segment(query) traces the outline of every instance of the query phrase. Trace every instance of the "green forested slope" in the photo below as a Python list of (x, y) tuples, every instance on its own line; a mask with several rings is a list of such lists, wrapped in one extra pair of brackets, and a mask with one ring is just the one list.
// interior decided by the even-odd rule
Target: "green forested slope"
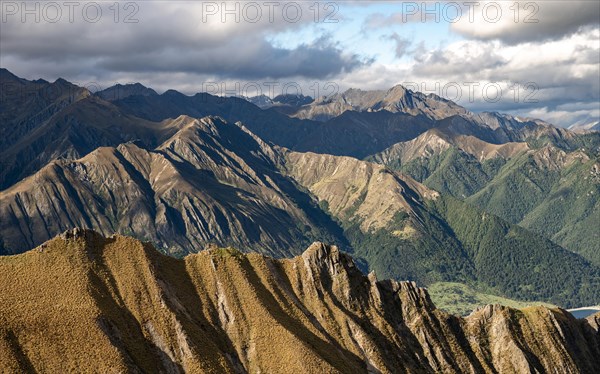
[(580, 256), (564, 249), (546, 238), (480, 210), (452, 197), (442, 197), (428, 205), (428, 210), (419, 212), (419, 216), (405, 219), (423, 223), (425, 227), (408, 237), (400, 237), (394, 234), (397, 228), (403, 226), (400, 220), (388, 228), (364, 234), (354, 226), (347, 227), (346, 233), (355, 251), (355, 256), (362, 258), (366, 262), (368, 270), (374, 270), (378, 276), (415, 280), (425, 285), (440, 282), (459, 282), (470, 285), (479, 291), (521, 300), (543, 301), (566, 307), (593, 303), (600, 298), (600, 269)]
[(448, 223), (454, 235), (461, 243), (473, 262), (477, 279), (496, 293), (525, 300), (542, 300), (561, 305), (584, 305), (600, 298), (600, 269), (580, 256), (564, 249), (546, 238), (472, 207), (455, 198), (448, 197), (439, 199), (435, 203), (435, 207)]
[[(480, 160), (457, 147), (453, 146), (441, 152), (412, 159), (404, 163), (399, 160), (388, 160), (387, 166), (406, 173), (431, 188), (445, 195), (454, 196), (512, 223), (516, 224), (542, 235), (567, 249), (580, 254), (596, 265), (600, 265), (600, 204), (598, 198), (600, 191), (600, 165), (598, 157), (586, 147), (569, 153), (552, 145), (519, 153), (511, 158), (498, 157)], [(589, 142), (585, 136), (578, 140), (583, 146)]]
[(479, 162), (475, 157), (462, 151), (455, 147), (451, 147), (440, 154), (433, 155), (429, 158), (420, 158), (412, 160), (404, 165), (388, 165), (392, 167), (396, 166), (399, 169), (425, 184), (429, 187), (444, 194), (449, 194), (456, 197), (465, 198), (480, 190), (490, 182), (501, 167), (505, 161), (500, 158)]
[(600, 203), (598, 199), (600, 192), (600, 179), (597, 159), (586, 159), (578, 160), (557, 168), (551, 167), (541, 164), (531, 155), (524, 155), (507, 163), (493, 180), (480, 191), (469, 197), (466, 201), (500, 217), (541, 234), (566, 248), (582, 255), (595, 264), (600, 265)]

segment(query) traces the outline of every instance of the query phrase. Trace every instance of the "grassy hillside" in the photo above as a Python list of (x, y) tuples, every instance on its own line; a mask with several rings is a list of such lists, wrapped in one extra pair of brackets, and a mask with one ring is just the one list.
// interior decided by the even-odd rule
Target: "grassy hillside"
[(586, 163), (573, 165), (562, 172), (559, 181), (554, 184), (544, 200), (525, 216), (520, 225), (533, 231), (538, 232), (550, 238), (557, 243), (580, 254), (600, 267), (600, 169), (597, 162), (593, 160)]
[(487, 293), (528, 301), (544, 301), (564, 307), (592, 304), (600, 297), (600, 269), (580, 256), (568, 251), (539, 235), (484, 212), (452, 197), (441, 197), (434, 201), (425, 202), (429, 209), (416, 208), (414, 215), (403, 220), (398, 217), (388, 227), (364, 233), (354, 225), (342, 222), (354, 251), (354, 255), (364, 260), (366, 270), (374, 270), (379, 276), (412, 280), (428, 285), (440, 282), (459, 282), (465, 284), (476, 284)]
[(465, 318), (450, 315), (435, 308), (426, 290), (410, 282), (380, 281), (359, 271), (351, 257), (334, 247), (315, 242), (302, 255), (291, 259), (277, 260), (256, 253), (244, 254), (232, 248), (214, 248), (178, 259), (159, 254), (151, 245), (117, 235), (105, 238), (94, 232), (77, 229), (69, 231), (33, 250), (20, 255), (0, 257), (0, 372), (155, 373), (398, 373), (469, 372), (474, 368), (479, 373), (518, 372), (551, 372), (558, 366), (568, 372), (592, 372), (600, 363), (599, 338), (593, 329), (597, 322), (578, 321), (563, 310), (538, 307), (519, 310), (498, 306), (488, 306)]
[(415, 217), (411, 218), (406, 214), (398, 214), (388, 227), (366, 233), (360, 230), (356, 224), (342, 223), (346, 228), (345, 233), (354, 249), (354, 255), (366, 261), (365, 271), (375, 271), (378, 277), (415, 281), (424, 285), (442, 281), (471, 282), (475, 280), (475, 269), (468, 255), (458, 240), (453, 236), (448, 234), (447, 226), (443, 221), (426, 210), (420, 208), (419, 215), (420, 226)]
[(549, 307), (553, 307), (553, 305), (548, 303), (520, 301), (481, 292), (464, 284), (453, 282), (437, 282), (428, 286), (427, 288), (432, 300), (437, 307), (447, 312), (463, 316), (468, 315), (476, 309), (489, 304), (497, 304), (517, 308), (523, 308), (536, 305), (543, 305)]

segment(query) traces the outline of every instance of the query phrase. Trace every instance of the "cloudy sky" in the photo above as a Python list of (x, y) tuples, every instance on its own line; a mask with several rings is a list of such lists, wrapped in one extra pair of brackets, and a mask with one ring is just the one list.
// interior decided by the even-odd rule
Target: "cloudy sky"
[(498, 111), (543, 119), (561, 126), (599, 121), (600, 113), (600, 1), (476, 2), (403, 2), (395, 1), (279, 2), (275, 1), (213, 2), (174, 1), (100, 2), (16, 2), (2, 0), (1, 5), (0, 36), (0, 65), (23, 78), (52, 80), (61, 77), (94, 90), (118, 83), (140, 82), (160, 92), (171, 88), (190, 94), (201, 91), (223, 94), (254, 94), (258, 91), (270, 95), (301, 90), (303, 94), (318, 96), (349, 88), (386, 89), (398, 84), (427, 93), (434, 93), (455, 101), (474, 111)]

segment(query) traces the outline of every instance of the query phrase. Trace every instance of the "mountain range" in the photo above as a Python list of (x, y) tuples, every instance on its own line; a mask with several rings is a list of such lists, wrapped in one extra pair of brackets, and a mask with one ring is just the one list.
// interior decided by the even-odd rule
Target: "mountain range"
[(2, 86), (0, 156), (0, 254), (15, 254), (34, 248), (66, 230), (78, 227), (93, 229), (105, 235), (121, 233), (154, 243), (162, 252), (180, 257), (211, 245), (230, 246), (279, 258), (297, 256), (314, 241), (328, 242), (353, 255), (359, 268), (366, 272), (374, 270), (380, 277), (415, 281), (424, 286), (456, 281), (483, 292), (526, 301), (542, 301), (565, 307), (597, 304), (600, 299), (599, 178), (600, 133), (592, 130), (571, 131), (537, 120), (496, 113), (474, 113), (450, 101), (397, 86), (385, 91), (352, 90), (315, 100), (299, 95), (283, 95), (260, 107), (247, 98), (213, 96), (204, 92), (190, 96), (171, 90), (161, 94), (140, 84), (119, 85), (94, 93), (61, 79), (54, 82), (25, 80), (2, 68), (0, 75)]

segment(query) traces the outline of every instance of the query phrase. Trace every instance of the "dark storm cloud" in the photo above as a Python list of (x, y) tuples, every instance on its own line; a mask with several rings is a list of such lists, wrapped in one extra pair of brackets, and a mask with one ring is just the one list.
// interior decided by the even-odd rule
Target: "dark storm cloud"
[[(346, 53), (327, 36), (314, 36), (315, 41), (298, 44), (290, 48), (282, 48), (269, 40), (281, 32), (297, 31), (310, 24), (311, 16), (295, 22), (275, 16), (272, 22), (265, 16), (257, 22), (223, 22), (218, 14), (204, 20), (201, 6), (196, 3), (181, 3), (166, 7), (160, 7), (155, 3), (139, 3), (138, 23), (116, 23), (106, 14), (97, 24), (78, 19), (71, 23), (64, 17), (57, 23), (20, 22), (20, 18), (8, 18), (8, 22), (3, 22), (0, 38), (2, 45), (2, 65), (17, 66), (23, 75), (40, 74), (46, 71), (65, 71), (61, 76), (82, 72), (89, 72), (98, 77), (127, 72), (146, 73), (188, 73), (226, 78), (247, 79), (260, 79), (298, 77), (310, 79), (324, 79), (343, 72), (351, 71), (367, 63), (352, 53)], [(25, 71), (30, 65), (36, 71)]]
[(181, 72), (221, 76), (225, 78), (254, 79), (272, 78), (277, 79), (298, 76), (313, 79), (324, 79), (346, 71), (351, 71), (365, 63), (356, 54), (346, 54), (337, 46), (326, 38), (321, 38), (311, 44), (302, 44), (292, 49), (278, 48), (264, 40), (253, 41), (249, 43), (245, 40), (232, 41), (222, 46), (208, 49), (194, 48), (179, 50), (175, 48), (169, 47), (136, 54), (104, 56), (96, 65), (100, 68), (110, 71), (139, 72)]

